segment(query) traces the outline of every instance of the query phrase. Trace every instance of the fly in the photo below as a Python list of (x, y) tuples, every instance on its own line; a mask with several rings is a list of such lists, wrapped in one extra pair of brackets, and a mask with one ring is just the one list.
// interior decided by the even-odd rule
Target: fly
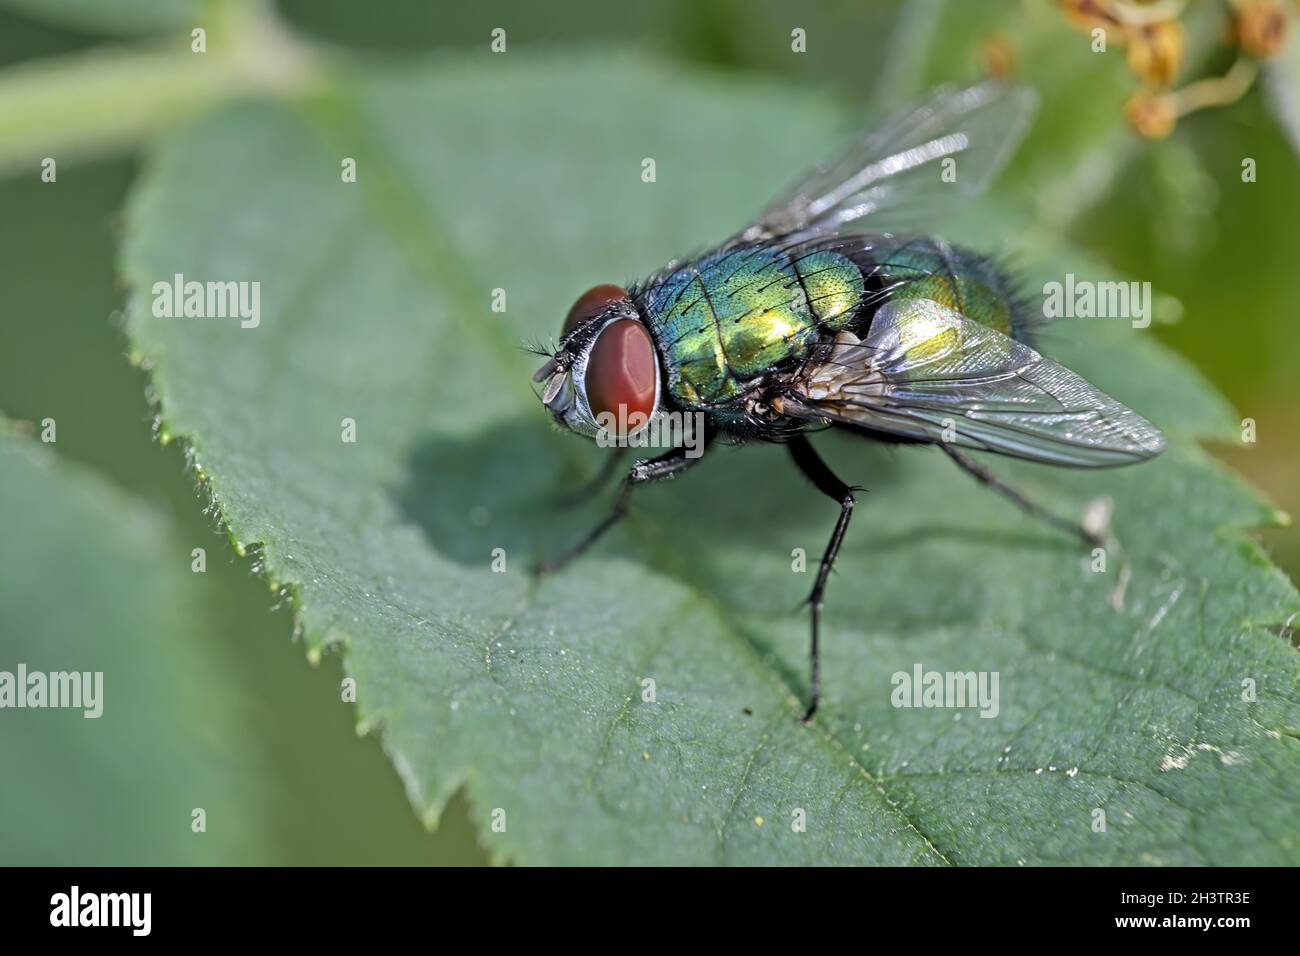
[[(967, 454), (971, 449), (1065, 467), (1109, 467), (1146, 461), (1165, 449), (1163, 434), (1144, 418), (1032, 347), (1028, 312), (1009, 277), (984, 256), (927, 234), (925, 226), (983, 191), (1017, 146), (1035, 110), (1035, 97), (1026, 89), (992, 82), (944, 92), (860, 138), (839, 159), (817, 168), (773, 206), (721, 246), (691, 261), (678, 261), (634, 286), (600, 285), (581, 295), (568, 313), (556, 351), (535, 377), (544, 403), (558, 424), (585, 436), (628, 440), (665, 412), (703, 415), (705, 441), (784, 443), (796, 467), (841, 509), (810, 592), (810, 679), (806, 723), (820, 704), (820, 621), (827, 581), (850, 522), (858, 489), (843, 482), (816, 453), (805, 432), (831, 425), (875, 440), (936, 445), (960, 468), (1042, 520), (1097, 545), (1098, 534), (1043, 508)], [(625, 515), (634, 486), (679, 474), (702, 457), (677, 447), (631, 466), (607, 517), (574, 546), (539, 568), (555, 571), (587, 549)], [(959, 160), (961, 172), (953, 182), (939, 176)]]

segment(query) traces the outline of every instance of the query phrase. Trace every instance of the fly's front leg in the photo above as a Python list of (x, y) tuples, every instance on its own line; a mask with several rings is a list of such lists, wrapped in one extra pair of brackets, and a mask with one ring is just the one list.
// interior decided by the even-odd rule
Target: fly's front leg
[(851, 518), (855, 501), (853, 488), (842, 482), (821, 459), (804, 436), (798, 435), (788, 443), (793, 460), (802, 472), (819, 490), (839, 503), (841, 512), (831, 537), (824, 552), (809, 600), (811, 621), (810, 658), (810, 691), (808, 707), (802, 719), (804, 723), (810, 722), (818, 707), (820, 699), (820, 669), (819, 626), (825, 588)]
[(675, 447), (661, 456), (637, 462), (622, 481), (610, 514), (575, 545), (568, 550), (538, 565), (534, 572), (539, 576), (558, 570), (579, 556), (598, 540), (602, 535), (626, 516), (631, 490), (636, 485), (669, 477), (683, 471), (702, 458), (702, 454), (689, 455), (686, 447)]
[(1030, 499), (1017, 489), (1003, 481), (982, 465), (952, 445), (945, 443), (940, 445), (946, 454), (961, 468), (977, 480), (1002, 494), (1028, 513), (1061, 530), (1078, 537), (1086, 544), (1093, 547), (1101, 547), (1104, 543), (1104, 537), (1088, 528), (1057, 515)]

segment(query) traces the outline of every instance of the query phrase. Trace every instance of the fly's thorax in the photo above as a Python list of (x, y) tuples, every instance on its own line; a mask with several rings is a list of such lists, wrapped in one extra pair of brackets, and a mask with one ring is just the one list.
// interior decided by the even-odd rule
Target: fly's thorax
[(880, 291), (882, 301), (908, 302), (927, 299), (948, 307), (985, 326), (1024, 341), (1028, 330), (1028, 324), (1009, 278), (986, 257), (936, 238), (925, 237), (879, 244), (871, 254), (872, 264), (867, 270), (872, 289)]
[(849, 259), (831, 250), (804, 251), (793, 256), (779, 247), (758, 245), (725, 249), (676, 270), (646, 289), (639, 298), (649, 327), (663, 356), (669, 395), (684, 409), (711, 406), (738, 398), (745, 391), (743, 383), (782, 363), (802, 358), (825, 332), (838, 330), (853, 316), (864, 296), (863, 272)]

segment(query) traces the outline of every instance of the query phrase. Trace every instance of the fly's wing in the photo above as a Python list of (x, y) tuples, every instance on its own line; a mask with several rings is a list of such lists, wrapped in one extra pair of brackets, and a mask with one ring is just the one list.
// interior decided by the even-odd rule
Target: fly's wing
[[(750, 243), (787, 235), (807, 239), (835, 233), (863, 218), (872, 233), (922, 232), (983, 191), (1017, 147), (1037, 106), (1034, 92), (993, 80), (963, 89), (942, 89), (922, 106), (899, 115), (862, 137), (835, 161), (818, 167), (739, 235), (738, 240)], [(945, 182), (943, 159), (955, 158), (954, 179)]]
[(814, 354), (784, 397), (773, 403), (780, 413), (797, 418), (838, 422), (933, 443), (945, 442), (1039, 462), (1080, 467), (1104, 467), (1138, 462), (1158, 455), (1166, 445), (1158, 428), (1060, 364), (1047, 359), (1028, 346), (928, 299), (886, 303), (877, 311), (865, 341), (846, 331)]

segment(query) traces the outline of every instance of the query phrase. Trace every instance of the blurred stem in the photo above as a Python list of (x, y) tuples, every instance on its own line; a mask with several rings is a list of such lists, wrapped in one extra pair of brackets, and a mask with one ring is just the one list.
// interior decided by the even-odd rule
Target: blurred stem
[(1207, 78), (1192, 83), (1173, 93), (1176, 113), (1179, 117), (1206, 107), (1227, 105), (1236, 102), (1248, 91), (1258, 74), (1258, 63), (1249, 57), (1243, 56), (1238, 58), (1225, 76)]
[(279, 96), (299, 95), (315, 88), (323, 77), (319, 53), (283, 28), (264, 0), (226, 0), (212, 5), (210, 14), (194, 26), (206, 29), (206, 53), (191, 52), (191, 36), (179, 36), (161, 45), (103, 49), (16, 66), (0, 73), (0, 173), (28, 166), (34, 171), (45, 156), (61, 163), (133, 147), (159, 130), (233, 96), (251, 94)]
[(872, 104), (877, 107), (881, 115), (887, 115), (917, 95), (922, 86), (921, 77), (947, 6), (943, 0), (913, 0), (899, 7), (888, 43), (884, 44), (882, 53), (884, 61), (875, 78)]
[(1185, 11), (1188, 0), (1148, 0), (1136, 3), (1131, 0), (1116, 0), (1115, 6), (1120, 18), (1124, 23), (1137, 26), (1178, 19)]

